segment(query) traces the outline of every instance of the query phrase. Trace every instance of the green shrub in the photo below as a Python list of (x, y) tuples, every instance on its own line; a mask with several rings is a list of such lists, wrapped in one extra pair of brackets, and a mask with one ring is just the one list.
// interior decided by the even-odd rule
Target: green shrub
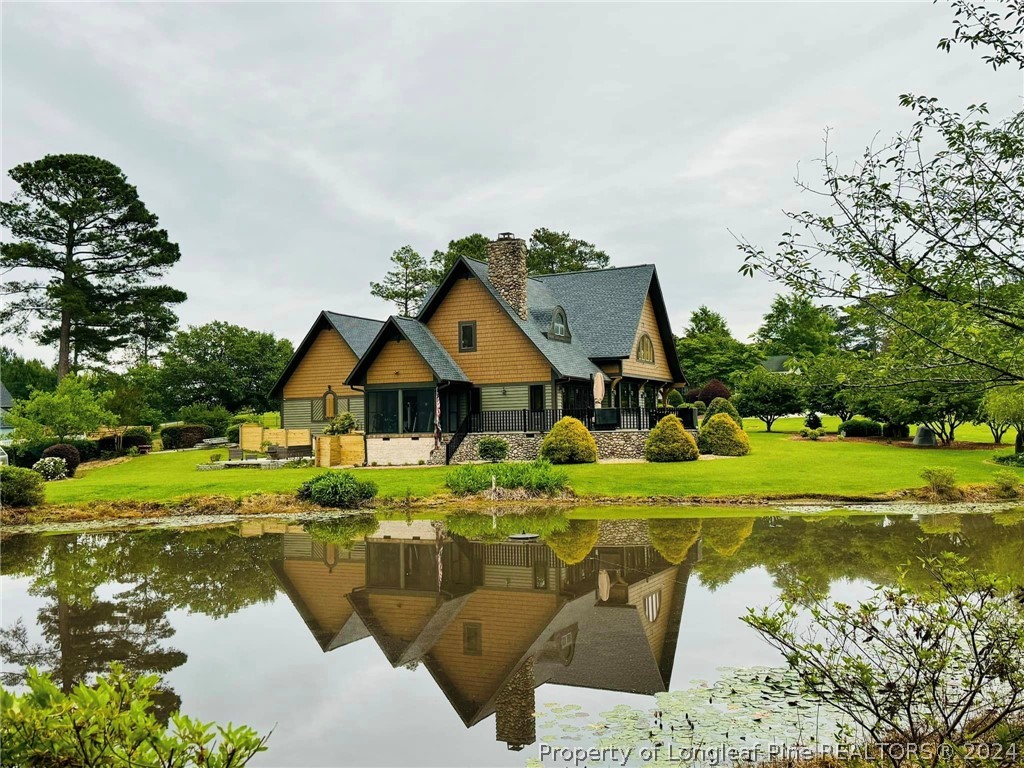
[(743, 456), (750, 452), (749, 439), (745, 432), (740, 429), (732, 417), (723, 412), (714, 415), (702, 425), (699, 435), (698, 444), (701, 453), (728, 456)]
[(232, 421), (232, 414), (222, 406), (209, 406), (202, 404), (193, 404), (179, 408), (178, 419), (186, 424), (204, 424), (210, 426), (213, 430), (213, 436), (224, 436), (227, 428)]
[(460, 466), (449, 472), (446, 478), (446, 485), (455, 495), (465, 495), (484, 492), (491, 489), (493, 482), (496, 487), (508, 489), (523, 489), (535, 495), (553, 495), (568, 488), (568, 476), (564, 471), (556, 469), (547, 459), (539, 459), (533, 462), (510, 462), (491, 465), (468, 464)]
[(44, 480), (40, 474), (28, 468), (0, 465), (0, 504), (12, 507), (33, 507), (43, 504), (45, 499)]
[(696, 410), (699, 417), (706, 413), (708, 407), (706, 403), (701, 400), (696, 400), (692, 405)]
[(354, 544), (363, 540), (377, 531), (380, 523), (374, 514), (356, 514), (325, 520), (306, 523), (304, 529), (312, 539), (334, 544), (350, 550)]
[(597, 445), (593, 436), (579, 420), (566, 416), (557, 422), (543, 439), (540, 451), (541, 456), (556, 464), (568, 464), (593, 463), (597, 461)]
[(728, 400), (724, 398), (717, 398), (711, 401), (702, 419), (702, 427), (708, 423), (713, 416), (723, 413), (729, 416), (741, 430), (744, 428), (743, 421), (735, 406)]
[(827, 433), (826, 429), (822, 427), (816, 428), (803, 427), (800, 431), (800, 435), (805, 438), (814, 441), (816, 441)]
[(961, 494), (956, 481), (956, 469), (952, 467), (927, 467), (921, 470), (920, 476), (926, 482), (928, 490), (936, 496), (943, 499), (957, 499)]
[(214, 436), (213, 428), (204, 424), (187, 424), (183, 425), (175, 425), (164, 427), (161, 433), (161, 437), (164, 449), (179, 449), (192, 448), (203, 440)]
[(372, 500), (377, 495), (378, 487), (373, 481), (360, 481), (352, 472), (342, 471), (328, 471), (305, 482), (298, 488), (297, 495), (300, 500), (307, 500), (324, 507), (337, 508), (357, 508)]
[(478, 454), (480, 459), (494, 463), (504, 461), (508, 454), (509, 450), (509, 445), (507, 441), (501, 438), (495, 437), (484, 437), (480, 439), (478, 446)]
[(169, 726), (161, 723), (155, 712), (155, 702), (161, 693), (156, 675), (132, 677), (125, 673), (121, 664), (113, 663), (109, 675), (99, 677), (94, 685), (79, 684), (67, 693), (61, 691), (48, 676), (30, 668), (26, 678), (27, 692), (17, 695), (5, 689), (0, 690), (0, 737), (4, 745), (3, 765), (16, 766), (105, 766), (109, 768), (128, 768), (132, 766), (173, 766), (177, 768), (242, 768), (257, 753), (265, 750), (266, 738), (245, 726), (216, 728), (178, 713), (171, 716)]
[(1012, 470), (999, 470), (993, 474), (993, 482), (995, 486), (997, 494), (1005, 498), (1016, 498), (1020, 495), (1021, 477), (1018, 473)]
[(52, 481), (65, 479), (68, 475), (67, 470), (67, 465), (64, 459), (58, 456), (43, 457), (33, 465), (32, 470), (48, 481)]
[(862, 417), (855, 417), (840, 424), (837, 431), (848, 437), (874, 437), (882, 435), (882, 425), (878, 422)]
[(130, 427), (124, 431), (121, 437), (121, 446), (122, 450), (127, 451), (133, 447), (138, 447), (144, 445), (150, 445), (152, 442), (152, 436), (150, 430), (140, 426)]
[(343, 412), (338, 414), (330, 420), (324, 429), (322, 434), (329, 435), (343, 435), (351, 433), (356, 428), (356, 420), (352, 413), (348, 412)]
[(680, 407), (684, 402), (683, 395), (676, 388), (669, 391), (667, 398), (667, 404), (671, 407)]
[(998, 455), (993, 458), (995, 462), (1002, 465), (1011, 466), (1024, 467), (1024, 454), (1011, 454), (1007, 455)]
[(894, 423), (886, 423), (882, 425), (882, 436), (891, 439), (907, 439), (910, 435), (910, 425)]
[(667, 415), (652, 429), (645, 445), (645, 458), (651, 462), (670, 462), (693, 461), (698, 459), (699, 453), (698, 447), (692, 435), (685, 429), (681, 420), (676, 415)]
[(241, 412), (232, 416), (230, 422), (231, 425), (239, 425), (245, 423), (252, 423), (263, 424), (262, 416), (253, 412)]
[(241, 423), (229, 425), (227, 428), (225, 435), (229, 442), (238, 443), (240, 438), (240, 431)]
[(805, 416), (804, 427), (814, 430), (822, 428), (822, 422), (820, 417), (816, 412), (812, 411)]
[(75, 446), (65, 443), (59, 443), (46, 448), (42, 453), (42, 458), (57, 457), (64, 459), (66, 468), (66, 473), (68, 477), (73, 477), (77, 468), (82, 460), (78, 450)]
[(81, 461), (87, 461), (99, 458), (100, 454), (100, 448), (97, 441), (82, 439), (73, 439), (60, 441), (55, 438), (50, 438), (39, 442), (18, 444), (7, 449), (10, 454), (12, 463), (21, 467), (30, 468), (42, 457), (45, 450), (54, 445), (61, 444), (72, 445), (78, 450)]

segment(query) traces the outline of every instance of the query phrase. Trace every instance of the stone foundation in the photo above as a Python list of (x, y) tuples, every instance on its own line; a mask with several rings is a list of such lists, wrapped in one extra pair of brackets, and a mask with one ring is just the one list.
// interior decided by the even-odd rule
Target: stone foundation
[[(474, 433), (466, 436), (453, 457), (452, 464), (479, 461), (478, 446), (482, 437), (497, 437), (506, 441), (509, 445), (508, 461), (532, 461), (538, 457), (543, 437), (541, 433)], [(598, 459), (642, 459), (649, 430), (616, 430), (592, 432), (598, 447)], [(443, 448), (431, 457), (429, 463), (436, 464), (444, 464), (444, 453)]]

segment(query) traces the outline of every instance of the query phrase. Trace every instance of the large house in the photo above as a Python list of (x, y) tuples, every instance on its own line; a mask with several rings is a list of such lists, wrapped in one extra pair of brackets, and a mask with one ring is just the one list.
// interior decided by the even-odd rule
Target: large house
[[(367, 462), (400, 464), (451, 461), (465, 435), (488, 433), (539, 435), (565, 414), (578, 417), (594, 430), (648, 430), (659, 415), (669, 390), (685, 384), (655, 266), (647, 265), (528, 277), (526, 243), (506, 232), (488, 245), (488, 262), (461, 257), (423, 303), (415, 318), (392, 316), (383, 323), (323, 312), (274, 389), (283, 399), (283, 426), (318, 429), (337, 410), (351, 410), (365, 429)], [(435, 426), (445, 444), (444, 452), (435, 449)]]

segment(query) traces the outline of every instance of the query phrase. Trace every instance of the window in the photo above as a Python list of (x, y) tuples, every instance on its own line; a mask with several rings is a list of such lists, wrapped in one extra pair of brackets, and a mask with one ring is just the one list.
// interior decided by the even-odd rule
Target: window
[(655, 362), (654, 357), (654, 345), (649, 335), (643, 334), (640, 338), (637, 349), (637, 359), (639, 362), (652, 364)]
[(478, 656), (482, 654), (482, 625), (476, 622), (470, 623), (463, 623), (463, 649), (464, 655), (471, 655)]
[(545, 398), (544, 385), (530, 385), (529, 390), (529, 403), (531, 411), (543, 411)]
[(660, 590), (649, 594), (644, 597), (643, 602), (645, 615), (648, 621), (652, 623), (656, 621), (660, 612), (661, 602), (661, 593)]
[(327, 392), (323, 395), (324, 411), (324, 420), (330, 420), (334, 418), (337, 412), (337, 406), (336, 397), (330, 387), (329, 387)]
[(560, 307), (556, 307), (553, 312), (550, 330), (547, 334), (549, 338), (565, 341), (570, 341), (570, 335), (565, 311)]
[(472, 352), (477, 350), (477, 334), (476, 321), (462, 321), (458, 323), (459, 343), (459, 352)]
[(576, 635), (577, 631), (576, 625), (572, 625), (574, 626), (562, 633), (558, 639), (559, 647), (559, 654), (564, 665), (567, 666), (572, 662), (574, 656)]

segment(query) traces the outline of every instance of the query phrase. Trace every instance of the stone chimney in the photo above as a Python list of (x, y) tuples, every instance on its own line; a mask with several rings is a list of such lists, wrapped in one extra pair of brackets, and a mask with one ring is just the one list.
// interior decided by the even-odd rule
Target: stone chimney
[(525, 241), (515, 237), (512, 232), (499, 233), (497, 240), (488, 243), (487, 247), (490, 281), (518, 316), (524, 321), (528, 319), (527, 294), (527, 251)]
[(534, 660), (531, 656), (499, 692), (496, 698), (496, 740), (506, 743), (508, 750), (519, 751), (536, 741)]

